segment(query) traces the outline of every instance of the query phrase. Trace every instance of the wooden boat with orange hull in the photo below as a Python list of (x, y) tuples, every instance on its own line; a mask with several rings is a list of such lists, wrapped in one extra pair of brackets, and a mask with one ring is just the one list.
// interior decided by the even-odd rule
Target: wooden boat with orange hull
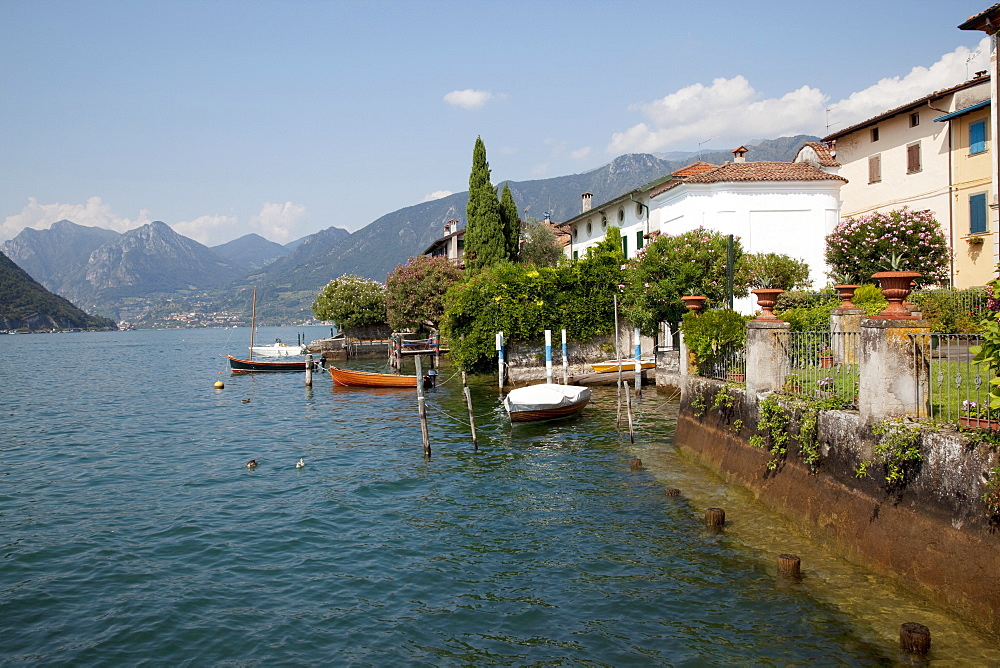
[(285, 362), (253, 360), (246, 360), (227, 355), (231, 369), (233, 374), (264, 372), (304, 372), (307, 368), (307, 363), (305, 360), (290, 362)]
[(351, 387), (390, 388), (416, 388), (417, 376), (359, 371), (338, 368), (330, 365), (328, 369), (335, 386)]
[(591, 398), (591, 388), (578, 386), (543, 383), (513, 390), (504, 398), (504, 405), (512, 422), (523, 422), (547, 420), (571, 416), (583, 410)]

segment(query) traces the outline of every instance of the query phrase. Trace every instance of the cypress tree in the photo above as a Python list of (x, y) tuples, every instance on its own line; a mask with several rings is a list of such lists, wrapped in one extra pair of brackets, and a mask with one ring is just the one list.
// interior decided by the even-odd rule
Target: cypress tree
[(470, 175), (465, 240), (465, 264), (470, 269), (475, 270), (491, 266), (507, 257), (507, 245), (505, 232), (501, 223), (500, 204), (490, 178), (490, 171), (486, 156), (486, 149), (481, 137), (477, 137), (473, 154), (473, 163)]
[(506, 258), (515, 263), (518, 259), (519, 253), (521, 224), (518, 215), (518, 209), (507, 183), (505, 182), (500, 200), (500, 217), (506, 240)]

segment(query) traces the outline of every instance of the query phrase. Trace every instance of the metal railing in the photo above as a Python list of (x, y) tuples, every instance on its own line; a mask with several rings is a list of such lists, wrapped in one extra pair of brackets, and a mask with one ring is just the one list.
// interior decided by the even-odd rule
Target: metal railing
[(920, 345), (929, 351), (929, 381), (928, 402), (931, 418), (948, 423), (954, 423), (960, 426), (978, 428), (993, 428), (987, 422), (1000, 419), (1000, 410), (989, 410), (989, 392), (994, 375), (987, 369), (971, 361), (974, 355), (973, 347), (981, 344), (979, 335), (933, 333), (928, 337), (929, 341), (914, 341), (914, 345)]
[(745, 382), (746, 363), (745, 356), (745, 347), (730, 346), (721, 347), (709, 360), (699, 363), (698, 372), (703, 377), (739, 383)]
[(858, 399), (860, 346), (860, 334), (855, 332), (812, 331), (808, 332), (790, 332), (788, 341), (790, 366), (790, 372), (781, 391), (787, 394), (812, 398), (839, 397), (856, 407)]

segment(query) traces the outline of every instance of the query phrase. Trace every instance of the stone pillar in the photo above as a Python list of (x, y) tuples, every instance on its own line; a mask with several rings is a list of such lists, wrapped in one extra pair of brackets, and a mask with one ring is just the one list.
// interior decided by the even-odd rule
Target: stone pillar
[(867, 319), (861, 325), (859, 380), (859, 411), (862, 422), (867, 425), (891, 417), (905, 416), (924, 417), (929, 415), (929, 400), (930, 324), (922, 320), (901, 320)]
[(749, 393), (773, 392), (783, 386), (791, 367), (789, 356), (790, 324), (783, 321), (749, 321), (747, 325), (746, 360), (746, 388)]
[(834, 352), (834, 364), (839, 365), (847, 364), (852, 365), (858, 364), (858, 348), (855, 337), (860, 335), (862, 322), (866, 317), (866, 312), (862, 309), (836, 309), (831, 312), (830, 318), (831, 346)]

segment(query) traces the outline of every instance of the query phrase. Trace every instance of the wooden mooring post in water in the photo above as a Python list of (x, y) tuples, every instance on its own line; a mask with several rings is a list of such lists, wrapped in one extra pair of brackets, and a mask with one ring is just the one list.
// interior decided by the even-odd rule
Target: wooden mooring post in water
[(305, 381), (305, 385), (308, 387), (312, 387), (313, 358), (311, 354), (307, 354), (305, 357), (306, 362)]
[(417, 399), (418, 409), (424, 452), (425, 457), (430, 458), (431, 454), (428, 431), (425, 402), (423, 391), (423, 380), (421, 355), (415, 355)]
[(467, 373), (463, 369), (462, 374), (463, 393), (465, 397), (467, 405), (471, 434), (474, 447), (474, 450), (478, 450), (478, 446), (475, 421), (470, 389), (467, 384)]

